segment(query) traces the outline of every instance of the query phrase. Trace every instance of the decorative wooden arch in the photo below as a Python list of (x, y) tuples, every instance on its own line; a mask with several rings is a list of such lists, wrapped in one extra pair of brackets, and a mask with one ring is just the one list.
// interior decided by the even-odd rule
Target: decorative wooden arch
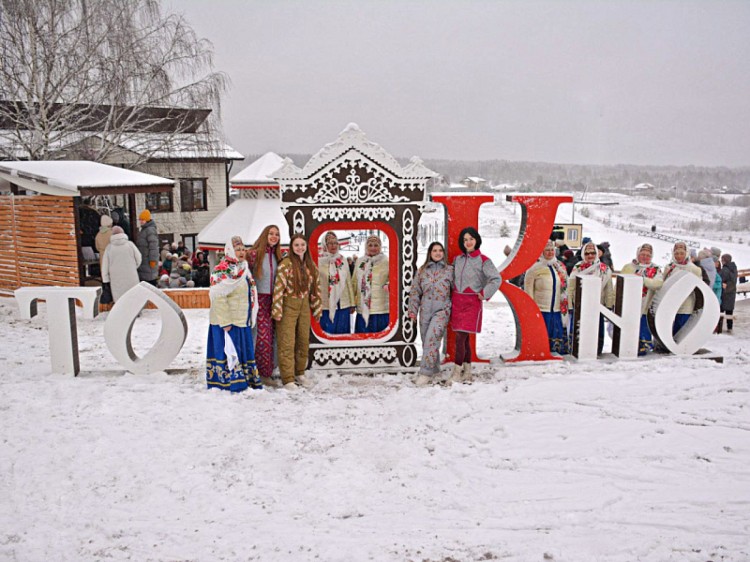
[(310, 343), (309, 359), (313, 368), (330, 369), (376, 367), (414, 367), (417, 361), (415, 342), (417, 335), (417, 323), (407, 318), (408, 294), (415, 274), (417, 257), (417, 228), (424, 205), (426, 182), (437, 174), (424, 166), (416, 156), (404, 168), (378, 144), (369, 141), (356, 124), (349, 124), (334, 142), (325, 146), (300, 169), (288, 159), (274, 176), (281, 186), (282, 209), (289, 226), (290, 234), (301, 233), (310, 241), (309, 248), (317, 264), (318, 246), (316, 242), (325, 231), (346, 229), (379, 230), (385, 233), (388, 239), (390, 303), (390, 323), (386, 331), (375, 334), (326, 334), (314, 320)]

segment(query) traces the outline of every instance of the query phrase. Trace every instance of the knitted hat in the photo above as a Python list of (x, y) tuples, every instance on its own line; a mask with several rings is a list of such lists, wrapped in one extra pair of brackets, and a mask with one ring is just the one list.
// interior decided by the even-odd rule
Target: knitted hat
[(710, 250), (713, 257), (719, 259), (721, 256), (721, 251), (719, 248), (715, 247), (711, 247)]
[(144, 209), (139, 215), (139, 220), (147, 222), (151, 220), (151, 214), (149, 210), (148, 209)]
[(124, 232), (123, 228), (119, 226), (114, 226), (112, 229), (112, 234), (123, 234)]
[(102, 214), (100, 218), (100, 225), (104, 227), (108, 227), (112, 226), (113, 222), (112, 218), (106, 214)]

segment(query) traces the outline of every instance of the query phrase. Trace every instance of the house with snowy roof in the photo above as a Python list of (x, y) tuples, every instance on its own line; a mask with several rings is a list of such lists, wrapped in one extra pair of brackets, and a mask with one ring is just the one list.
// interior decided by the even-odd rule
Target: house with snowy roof
[[(244, 159), (241, 154), (222, 141), (207, 124), (210, 109), (131, 108), (131, 114), (139, 112), (138, 118), (114, 132), (97, 131), (99, 120), (96, 114), (81, 121), (80, 126), (73, 130), (46, 132), (51, 138), (46, 160), (94, 160), (111, 165), (143, 172), (172, 180), (174, 187), (159, 192), (110, 194), (84, 197), (83, 204), (93, 206), (100, 214), (117, 210), (126, 216), (135, 217), (144, 209), (149, 209), (158, 229), (160, 240), (166, 242), (183, 240), (188, 248), (194, 249), (197, 245), (197, 234), (229, 204), (229, 173), (234, 162)], [(0, 160), (36, 160), (32, 147), (34, 137), (39, 131), (23, 130), (7, 120), (0, 120)], [(11, 192), (22, 195), (24, 189), (11, 184)], [(101, 106), (102, 116), (113, 109)]]
[(489, 187), (489, 183), (486, 179), (479, 177), (474, 176), (470, 176), (463, 179), (461, 182), (463, 184), (467, 187), (468, 191), (483, 191)]
[(239, 234), (248, 246), (255, 241), (266, 226), (273, 224), (279, 226), (281, 237), (281, 244), (286, 247), (289, 243), (289, 235), (286, 219), (281, 209), (281, 199), (279, 182), (272, 177), (284, 164), (283, 158), (274, 152), (268, 152), (232, 177), (230, 181), (231, 191), (236, 194), (236, 199), (199, 232), (197, 239), (198, 247), (209, 252), (222, 250), (229, 237), (235, 234)]

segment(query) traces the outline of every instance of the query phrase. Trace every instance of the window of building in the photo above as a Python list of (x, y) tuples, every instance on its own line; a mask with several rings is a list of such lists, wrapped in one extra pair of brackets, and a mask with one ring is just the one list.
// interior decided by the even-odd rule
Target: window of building
[(146, 193), (146, 208), (153, 212), (173, 212), (173, 194), (171, 190), (166, 192), (150, 193)]
[(207, 210), (207, 178), (183, 178), (179, 179), (181, 203), (181, 210), (184, 212)]
[(182, 237), (184, 243), (187, 249), (194, 253), (197, 248), (197, 233), (195, 234), (183, 234)]

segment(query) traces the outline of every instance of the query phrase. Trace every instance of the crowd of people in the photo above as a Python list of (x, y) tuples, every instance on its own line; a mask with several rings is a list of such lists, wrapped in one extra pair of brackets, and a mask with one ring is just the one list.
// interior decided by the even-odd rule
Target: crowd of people
[[(353, 329), (354, 333), (377, 333), (389, 327), (389, 266), (379, 236), (367, 237), (365, 255), (351, 263), (342, 255), (336, 233), (326, 232), (317, 265), (311, 258), (306, 238), (298, 234), (292, 238), (288, 255), (281, 253), (279, 227), (268, 226), (247, 252), (246, 261), (237, 236), (227, 243), (224, 258), (211, 275), (211, 322), (208, 353), (207, 386), (239, 391), (249, 387), (279, 386), (273, 375), (278, 364), (283, 389), (292, 390), (311, 385), (305, 373), (308, 359), (311, 316), (327, 334), (348, 334)], [(476, 228), (468, 227), (461, 231), (458, 242), (461, 253), (448, 265), (444, 246), (439, 242), (430, 243), (425, 262), (419, 267), (410, 291), (407, 317), (418, 323), (424, 352), (415, 382), (418, 387), (438, 382), (449, 384), (473, 382), (470, 336), (481, 332), (483, 305), (499, 289), (502, 279), (492, 261), (480, 251), (482, 239)], [(587, 237), (576, 255), (557, 241), (549, 240), (537, 262), (517, 279), (509, 280), (523, 288), (539, 307), (545, 323), (551, 352), (558, 355), (570, 354), (576, 289), (579, 277), (593, 276), (601, 280), (600, 304), (611, 309), (615, 303), (614, 274), (608, 243), (596, 244)], [(653, 263), (653, 247), (646, 242), (637, 248), (634, 259), (622, 267), (621, 272), (643, 277), (638, 355), (644, 355), (655, 350), (647, 318), (654, 297), (668, 278), (681, 270), (702, 278), (714, 291), (721, 306), (721, 318), (715, 332), (731, 332), (738, 271), (730, 255), (713, 248), (691, 253), (685, 242), (674, 244), (671, 261), (663, 268)], [(444, 382), (440, 375), (440, 353), (448, 325), (456, 334), (454, 365), (450, 378)], [(695, 296), (689, 296), (678, 310), (673, 326), (673, 336), (683, 328), (696, 307)], [(598, 353), (604, 351), (604, 319), (600, 314)], [(219, 292), (213, 287), (231, 283), (233, 293)], [(230, 362), (229, 348), (236, 349), (238, 360)], [(218, 342), (222, 329), (227, 343)], [(570, 254), (578, 259), (570, 266)]]
[[(136, 244), (105, 214), (95, 241), (100, 256), (102, 279), (114, 302), (141, 280), (161, 288), (208, 287), (211, 304), (207, 359), (207, 386), (238, 392), (247, 388), (280, 387), (290, 390), (311, 385), (306, 373), (312, 317), (326, 334), (375, 333), (386, 331), (390, 324), (389, 261), (378, 235), (365, 238), (365, 255), (354, 259), (343, 256), (336, 232), (325, 233), (317, 264), (313, 262), (305, 237), (293, 235), (288, 252), (282, 252), (279, 226), (269, 224), (249, 247), (237, 235), (227, 242), (222, 260), (212, 270), (203, 251), (192, 254), (181, 242), (159, 246), (156, 226), (147, 209), (139, 215), (140, 230)], [(458, 241), (461, 253), (448, 265), (445, 247), (439, 242), (432, 242), (411, 286), (407, 317), (418, 324), (424, 350), (415, 383), (421, 387), (435, 382), (468, 383), (473, 382), (470, 336), (481, 332), (483, 305), (499, 288), (502, 280), (494, 263), (480, 251), (482, 239), (475, 227), (462, 229)], [(615, 305), (614, 271), (608, 242), (597, 244), (586, 237), (577, 253), (558, 241), (549, 240), (537, 262), (522, 275), (508, 281), (521, 287), (537, 303), (545, 323), (551, 352), (558, 355), (570, 354), (574, 317), (576, 288), (579, 278), (592, 275), (601, 281), (600, 303), (609, 309)], [(655, 345), (647, 317), (655, 295), (672, 275), (683, 270), (700, 278), (712, 289), (720, 305), (721, 316), (715, 331), (732, 333), (738, 269), (730, 256), (715, 248), (691, 251), (685, 242), (677, 242), (672, 249), (672, 260), (662, 268), (652, 262), (654, 249), (648, 242), (637, 247), (634, 258), (619, 271), (643, 277), (638, 353), (642, 356), (655, 350)], [(441, 350), (448, 325), (456, 333), (454, 366), (449, 380), (443, 382), (440, 376)], [(692, 293), (680, 306), (673, 324), (673, 336), (684, 327), (697, 305)], [(600, 314), (597, 350), (601, 355), (604, 344), (604, 317)]]

